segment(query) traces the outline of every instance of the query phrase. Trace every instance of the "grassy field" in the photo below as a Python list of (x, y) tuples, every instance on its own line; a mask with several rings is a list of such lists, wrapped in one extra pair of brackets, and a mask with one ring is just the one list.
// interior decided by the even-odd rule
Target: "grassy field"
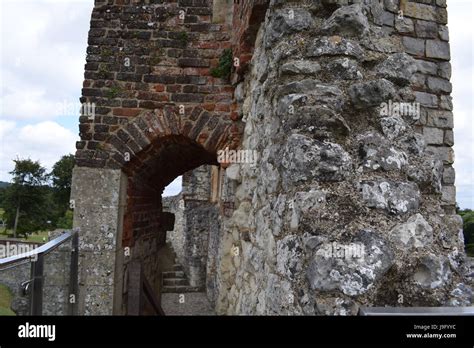
[[(21, 239), (29, 242), (40, 243), (45, 242), (43, 241), (48, 241), (48, 231), (40, 231), (38, 232), (34, 232), (26, 238), (21, 238)], [(12, 230), (8, 230), (0, 227), (0, 239), (12, 238)], [(2, 220), (3, 219), (4, 209), (0, 207), (0, 220)]]
[(11, 310), (10, 306), (11, 308), (12, 295), (9, 289), (5, 286), (0, 284), (0, 316), (12, 316), (17, 315)]
[[(48, 231), (42, 231), (38, 232), (35, 232), (30, 235), (26, 238), (22, 238), (20, 239), (26, 241), (30, 242), (39, 243), (45, 242), (43, 240), (44, 237), (46, 242), (47, 240), (48, 242)], [(0, 239), (2, 239), (11, 238), (12, 234), (12, 230), (8, 230), (0, 229)]]

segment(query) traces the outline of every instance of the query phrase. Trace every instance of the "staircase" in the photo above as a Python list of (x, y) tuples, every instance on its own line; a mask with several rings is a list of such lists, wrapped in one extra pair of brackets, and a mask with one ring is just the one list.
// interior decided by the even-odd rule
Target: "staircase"
[(162, 273), (162, 285), (161, 306), (165, 314), (174, 316), (178, 315), (206, 315), (208, 316), (216, 314), (211, 304), (208, 300), (205, 291), (203, 287), (191, 286), (182, 266), (179, 262), (170, 244), (167, 244), (174, 257), (174, 264), (170, 270)]
[(199, 292), (204, 290), (201, 287), (191, 286), (184, 272), (182, 267), (175, 257), (175, 263), (172, 271), (162, 272), (162, 293), (180, 293)]

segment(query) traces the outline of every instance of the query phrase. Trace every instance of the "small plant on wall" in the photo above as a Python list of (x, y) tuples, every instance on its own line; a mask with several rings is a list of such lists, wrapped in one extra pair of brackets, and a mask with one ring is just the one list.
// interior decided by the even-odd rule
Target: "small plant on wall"
[(118, 86), (112, 86), (106, 93), (106, 97), (109, 99), (113, 99), (118, 97), (122, 92), (122, 89)]
[(211, 74), (213, 77), (226, 79), (229, 80), (231, 72), (233, 59), (232, 58), (232, 50), (230, 49), (225, 49), (222, 54), (219, 60), (219, 63), (217, 67), (211, 69)]
[(179, 40), (182, 46), (186, 46), (189, 40), (189, 37), (187, 33), (183, 31), (184, 32), (180, 32), (178, 36), (178, 40)]

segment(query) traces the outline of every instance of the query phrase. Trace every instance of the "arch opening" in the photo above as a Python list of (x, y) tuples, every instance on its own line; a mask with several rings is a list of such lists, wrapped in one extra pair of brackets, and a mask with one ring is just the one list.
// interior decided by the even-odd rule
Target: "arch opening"
[[(126, 205), (124, 210), (122, 246), (130, 248), (131, 259), (124, 261), (124, 272), (127, 272), (129, 261), (138, 261), (142, 266), (143, 273), (159, 300), (163, 292), (168, 293), (163, 297), (168, 313), (179, 314), (176, 308), (186, 311), (186, 302), (177, 307), (182, 293), (189, 294), (190, 300), (200, 296), (199, 302), (207, 301), (205, 294), (207, 275), (207, 251), (209, 239), (209, 225), (217, 211), (210, 202), (210, 173), (217, 164), (216, 154), (210, 153), (201, 145), (192, 140), (181, 135), (168, 135), (157, 139), (137, 155), (121, 169), (127, 176)], [(168, 199), (163, 200), (163, 193), (167, 185), (180, 175), (183, 175), (183, 189), (179, 196), (177, 205), (171, 208)], [(125, 295), (123, 303), (128, 301)]]

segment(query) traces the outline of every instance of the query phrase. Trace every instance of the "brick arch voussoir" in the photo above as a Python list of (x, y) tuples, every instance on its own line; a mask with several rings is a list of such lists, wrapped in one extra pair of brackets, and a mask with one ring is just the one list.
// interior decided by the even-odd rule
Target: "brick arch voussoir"
[(183, 136), (199, 144), (209, 153), (216, 154), (218, 150), (227, 148), (234, 149), (239, 146), (244, 124), (240, 121), (234, 121), (223, 117), (217, 113), (208, 111), (200, 106), (196, 106), (182, 109), (178, 106), (166, 106), (162, 108), (143, 111), (130, 121), (113, 132), (105, 141), (112, 163), (108, 166), (125, 169), (131, 161), (137, 168), (142, 162), (142, 154), (150, 150), (153, 145), (161, 139), (168, 136), (178, 135)]

